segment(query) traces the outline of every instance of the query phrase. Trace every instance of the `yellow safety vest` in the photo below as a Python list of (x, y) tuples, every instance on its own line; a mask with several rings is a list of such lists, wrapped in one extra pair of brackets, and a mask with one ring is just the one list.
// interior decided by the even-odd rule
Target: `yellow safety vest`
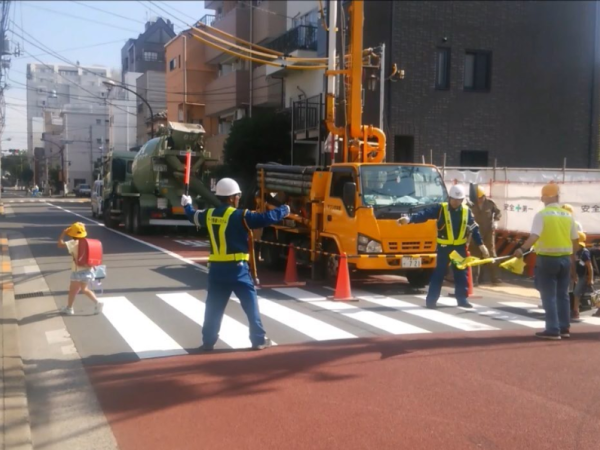
[(466, 234), (467, 230), (468, 215), (469, 209), (464, 205), (462, 205), (462, 212), (461, 225), (458, 237), (455, 240), (455, 237), (448, 205), (448, 203), (441, 203), (441, 207), (444, 215), (444, 219), (447, 236), (445, 239), (438, 237), (436, 242), (441, 245), (463, 245), (467, 243), (467, 238)]
[[(229, 207), (225, 212), (222, 217), (213, 217), (214, 208), (208, 210), (206, 219), (211, 243), (211, 254), (209, 257), (209, 262), (226, 262), (249, 261), (249, 253), (241, 253), (227, 254), (227, 244), (225, 234), (230, 217), (237, 209)], [(220, 246), (218, 245), (213, 228), (216, 224), (218, 230)]]
[(571, 236), (571, 232), (573, 224), (573, 219), (570, 213), (559, 207), (546, 207), (540, 213), (543, 219), (543, 226), (541, 234), (535, 245), (535, 250), (538, 255), (553, 256), (566, 256), (573, 254), (573, 246)]

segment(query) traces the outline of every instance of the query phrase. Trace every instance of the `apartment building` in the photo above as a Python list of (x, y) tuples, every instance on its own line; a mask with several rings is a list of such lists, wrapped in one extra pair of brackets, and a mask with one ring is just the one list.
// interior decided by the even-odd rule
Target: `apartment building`
[[(385, 82), (385, 129), (388, 139), (388, 161), (419, 162), (424, 155), (428, 162), (431, 150), (434, 164), (442, 165), (445, 153), (447, 165), (484, 166), (543, 167), (562, 167), (565, 157), (568, 167), (597, 167), (599, 154), (598, 133), (598, 4), (594, 2), (523, 2), (405, 1), (401, 2), (365, 1), (365, 47), (386, 43), (388, 67), (394, 62), (405, 71), (405, 79)], [(364, 114), (369, 123), (378, 123), (378, 92), (367, 92)]]
[[(203, 126), (208, 137), (218, 134), (218, 118), (206, 116), (206, 103), (211, 96), (205, 94), (207, 87), (217, 76), (217, 67), (206, 63), (206, 46), (188, 34), (190, 30), (186, 30), (167, 43), (165, 47), (167, 64), (166, 81), (167, 120), (176, 122), (197, 123)], [(219, 158), (221, 153), (221, 147), (207, 149), (213, 158)], [(203, 20), (208, 20), (207, 16)]]

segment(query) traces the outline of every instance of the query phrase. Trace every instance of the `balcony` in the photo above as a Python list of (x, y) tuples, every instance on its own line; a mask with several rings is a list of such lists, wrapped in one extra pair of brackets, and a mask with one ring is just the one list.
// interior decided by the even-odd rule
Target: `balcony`
[(216, 21), (216, 15), (206, 14), (199, 20), (199, 23), (201, 23), (205, 25), (206, 26), (212, 27), (215, 21)]
[(217, 9), (220, 5), (221, 7), (223, 2), (222, 0), (205, 0), (204, 4), (204, 8), (207, 9), (213, 10)]
[(267, 66), (263, 65), (254, 69), (253, 74), (253, 106), (268, 107), (282, 107), (282, 81), (277, 79), (267, 78)]
[[(249, 8), (241, 4), (219, 17), (215, 19), (212, 26), (227, 33), (244, 40), (249, 40), (250, 16)], [(218, 63), (231, 56), (220, 50), (207, 46), (205, 51), (207, 63), (212, 64)], [(218, 45), (226, 47), (226, 44), (218, 43)]]
[(292, 111), (292, 129), (295, 139), (300, 140), (314, 139), (319, 138), (320, 129), (322, 122), (325, 118), (325, 111), (322, 94), (299, 101), (293, 102)]
[(295, 51), (301, 50), (317, 52), (317, 27), (309, 25), (301, 25), (288, 31), (265, 46), (266, 47), (284, 54), (288, 55)]
[(249, 71), (245, 70), (238, 70), (227, 74), (216, 79), (206, 86), (206, 91), (209, 92), (221, 93), (223, 95), (212, 95), (206, 99), (205, 115), (214, 115), (249, 104)]

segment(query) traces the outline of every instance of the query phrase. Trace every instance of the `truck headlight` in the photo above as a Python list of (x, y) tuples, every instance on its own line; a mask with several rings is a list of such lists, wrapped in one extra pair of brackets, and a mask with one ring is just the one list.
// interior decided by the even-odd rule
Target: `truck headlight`
[(358, 234), (358, 252), (363, 253), (382, 253), (383, 251), (381, 243), (366, 236)]

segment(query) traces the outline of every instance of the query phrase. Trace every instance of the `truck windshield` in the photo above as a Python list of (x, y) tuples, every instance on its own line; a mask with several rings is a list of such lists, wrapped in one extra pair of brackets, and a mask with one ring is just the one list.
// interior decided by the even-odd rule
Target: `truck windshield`
[(443, 202), (447, 200), (447, 193), (442, 179), (438, 171), (434, 167), (393, 165), (366, 165), (361, 167), (361, 177), (362, 197), (365, 205), (376, 206), (417, 206)]

